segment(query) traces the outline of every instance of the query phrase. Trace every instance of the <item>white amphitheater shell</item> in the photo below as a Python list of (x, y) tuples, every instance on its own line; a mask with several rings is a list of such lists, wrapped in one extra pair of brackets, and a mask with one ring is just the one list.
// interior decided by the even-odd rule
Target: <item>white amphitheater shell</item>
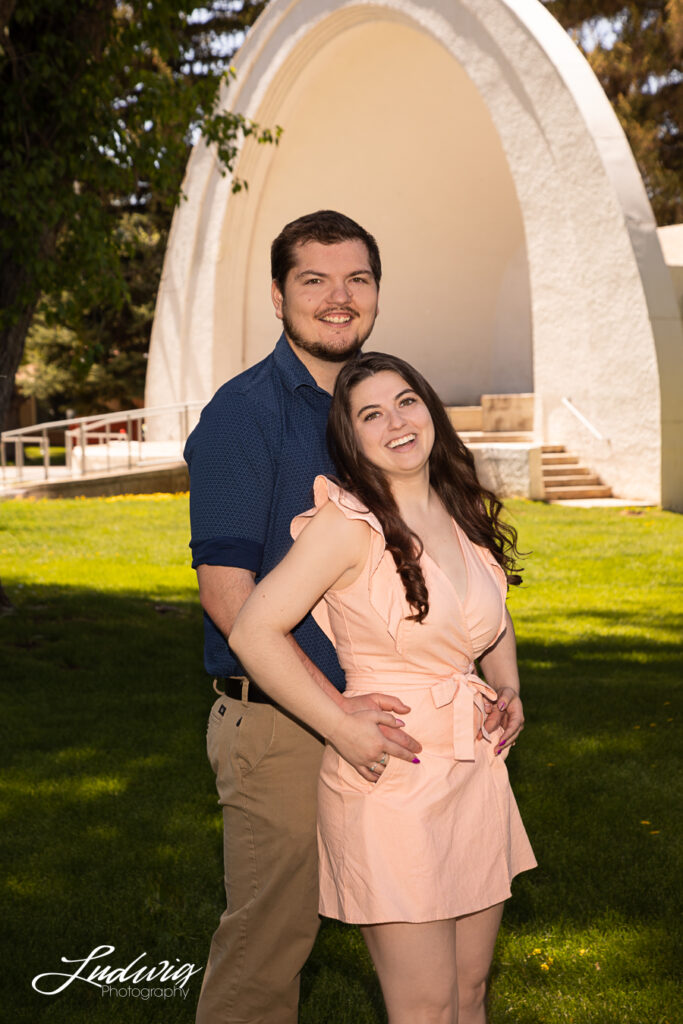
[[(269, 352), (280, 330), (270, 303), (269, 245), (286, 221), (319, 208), (340, 208), (368, 228), (380, 242), (384, 268), (378, 320), (369, 347), (392, 351), (417, 364), (449, 404), (471, 404), (483, 393), (535, 392), (535, 435), (540, 441), (562, 443), (581, 454), (617, 494), (683, 509), (683, 338), (680, 315), (644, 188), (626, 139), (603, 91), (577, 47), (538, 0), (349, 0), (273, 0), (252, 29), (235, 62), (238, 77), (220, 98), (221, 106), (285, 130), (278, 147), (245, 143), (235, 172), (250, 188), (233, 195), (230, 176), (222, 177), (213, 151), (198, 143), (190, 158), (184, 188), (188, 198), (176, 212), (164, 268), (151, 343), (145, 405), (207, 399), (222, 382)], [(584, 419), (575, 416), (563, 400), (568, 399)]]

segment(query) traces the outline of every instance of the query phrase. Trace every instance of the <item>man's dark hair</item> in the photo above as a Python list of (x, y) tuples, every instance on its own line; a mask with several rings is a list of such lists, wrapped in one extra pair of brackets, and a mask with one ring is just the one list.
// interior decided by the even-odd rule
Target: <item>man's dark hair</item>
[(364, 243), (367, 249), (371, 271), (378, 286), (381, 278), (381, 263), (378, 245), (374, 237), (352, 219), (335, 211), (321, 210), (314, 213), (303, 216), (287, 224), (271, 244), (271, 274), (279, 289), (284, 295), (284, 285), (288, 272), (295, 264), (295, 250), (298, 245), (313, 241), (328, 245), (356, 239)]

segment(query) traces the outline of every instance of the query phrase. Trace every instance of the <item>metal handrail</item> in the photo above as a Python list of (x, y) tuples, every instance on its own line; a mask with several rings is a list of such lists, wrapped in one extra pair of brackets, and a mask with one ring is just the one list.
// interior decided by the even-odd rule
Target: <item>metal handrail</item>
[[(24, 479), (24, 445), (37, 443), (41, 449), (45, 479), (49, 480), (51, 465), (48, 433), (63, 431), (66, 465), (71, 475), (74, 448), (80, 447), (80, 475), (87, 473), (87, 449), (94, 440), (98, 446), (105, 445), (107, 472), (111, 472), (111, 444), (121, 441), (127, 443), (127, 466), (129, 470), (144, 460), (143, 448), (148, 420), (158, 417), (178, 414), (179, 429), (176, 436), (168, 440), (179, 440), (182, 447), (190, 431), (190, 413), (203, 408), (205, 401), (192, 401), (164, 406), (148, 407), (47, 422), (0, 432), (0, 461), (4, 480), (7, 467), (6, 444), (14, 444), (15, 450), (16, 481)], [(124, 422), (120, 435), (112, 435), (111, 424)], [(134, 438), (133, 423), (141, 423)], [(137, 459), (133, 453), (133, 444), (137, 444)], [(171, 461), (161, 458), (157, 455), (155, 461)]]
[(580, 412), (568, 397), (561, 397), (562, 404), (589, 430), (595, 438), (601, 441), (609, 441), (587, 418), (584, 414)]

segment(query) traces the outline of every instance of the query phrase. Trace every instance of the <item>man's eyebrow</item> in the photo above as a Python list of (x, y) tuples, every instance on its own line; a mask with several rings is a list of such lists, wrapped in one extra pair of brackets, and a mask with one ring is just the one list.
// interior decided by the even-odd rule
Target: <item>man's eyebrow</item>
[[(300, 271), (295, 274), (296, 279), (297, 278), (310, 275), (322, 278), (326, 278), (330, 276), (329, 274), (312, 269), (306, 269)], [(372, 272), (368, 267), (363, 269), (356, 270), (346, 275), (347, 277), (360, 276), (360, 275), (367, 276), (372, 276)]]
[[(415, 393), (413, 388), (408, 387), (399, 392), (393, 399), (396, 400), (408, 393)], [(374, 404), (370, 404), (363, 407), (358, 411), (357, 416), (360, 416), (363, 412), (373, 408), (377, 408), (380, 406), (376, 403)]]

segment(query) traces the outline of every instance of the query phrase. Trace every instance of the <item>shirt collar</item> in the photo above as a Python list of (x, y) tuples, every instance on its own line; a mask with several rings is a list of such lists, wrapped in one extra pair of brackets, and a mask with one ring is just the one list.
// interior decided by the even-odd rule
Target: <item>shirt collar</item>
[(330, 394), (318, 385), (303, 362), (296, 355), (283, 332), (274, 348), (274, 361), (279, 370), (285, 385), (289, 390), (293, 391), (300, 387), (304, 386), (312, 388), (329, 399)]

